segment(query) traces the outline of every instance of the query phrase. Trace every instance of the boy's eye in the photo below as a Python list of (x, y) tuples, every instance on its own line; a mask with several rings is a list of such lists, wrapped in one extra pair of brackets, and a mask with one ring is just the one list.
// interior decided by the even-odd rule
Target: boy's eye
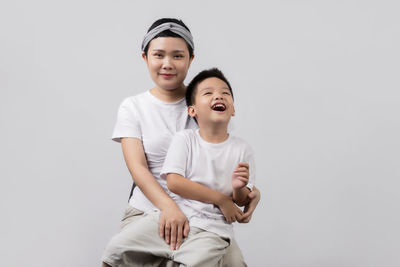
[(228, 95), (230, 95), (230, 92), (223, 92), (223, 94)]
[(210, 95), (212, 93), (210, 92), (205, 92), (204, 95)]

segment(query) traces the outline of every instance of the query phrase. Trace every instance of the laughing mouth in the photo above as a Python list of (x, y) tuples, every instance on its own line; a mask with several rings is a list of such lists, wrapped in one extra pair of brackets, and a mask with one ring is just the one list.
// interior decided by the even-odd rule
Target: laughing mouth
[(211, 109), (215, 111), (225, 111), (226, 109), (226, 108), (225, 104), (221, 103), (217, 103), (213, 105), (212, 105)]

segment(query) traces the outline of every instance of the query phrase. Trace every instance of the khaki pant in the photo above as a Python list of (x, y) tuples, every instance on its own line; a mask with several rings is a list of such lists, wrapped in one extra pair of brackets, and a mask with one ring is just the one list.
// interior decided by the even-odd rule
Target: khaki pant
[(127, 266), (179, 266), (214, 266), (246, 266), (239, 248), (234, 240), (231, 241), (231, 245), (226, 241), (215, 234), (195, 227), (191, 227), (189, 235), (184, 241), (179, 249), (174, 251), (169, 248), (169, 246), (158, 234), (159, 212), (144, 213), (128, 205), (126, 212), (121, 224), (121, 232), (115, 235), (108, 245), (103, 256), (102, 260), (106, 263), (114, 267), (118, 266), (122, 267)]

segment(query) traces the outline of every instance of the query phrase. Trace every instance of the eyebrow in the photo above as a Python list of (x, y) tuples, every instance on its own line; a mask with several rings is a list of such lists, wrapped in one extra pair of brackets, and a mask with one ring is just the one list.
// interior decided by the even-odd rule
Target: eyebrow
[(214, 87), (204, 87), (206, 88), (201, 88), (200, 91), (205, 90), (216, 89), (220, 89), (229, 90), (229, 91), (231, 90), (227, 87), (216, 88)]
[[(152, 49), (151, 51), (165, 52), (165, 50), (161, 49)], [(174, 53), (179, 52), (184, 52), (184, 50), (173, 50), (172, 52)]]

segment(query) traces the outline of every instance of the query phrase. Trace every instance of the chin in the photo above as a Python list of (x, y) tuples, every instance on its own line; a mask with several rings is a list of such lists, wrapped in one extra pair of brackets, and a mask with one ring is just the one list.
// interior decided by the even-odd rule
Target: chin
[(159, 86), (160, 87), (166, 90), (174, 90), (178, 88), (182, 85), (182, 83), (172, 82), (162, 82), (158, 83)]
[(222, 118), (218, 119), (213, 120), (214, 123), (220, 124), (224, 124), (227, 123), (225, 124), (229, 123), (230, 119), (231, 118), (226, 119)]
[(174, 83), (166, 82), (168, 83), (161, 81), (163, 82), (157, 82), (157, 85), (161, 88), (167, 90), (172, 90), (177, 88), (179, 86), (175, 83)]
[(160, 87), (165, 90), (170, 91), (171, 91), (175, 90), (179, 88), (179, 86), (163, 86), (161, 85)]

